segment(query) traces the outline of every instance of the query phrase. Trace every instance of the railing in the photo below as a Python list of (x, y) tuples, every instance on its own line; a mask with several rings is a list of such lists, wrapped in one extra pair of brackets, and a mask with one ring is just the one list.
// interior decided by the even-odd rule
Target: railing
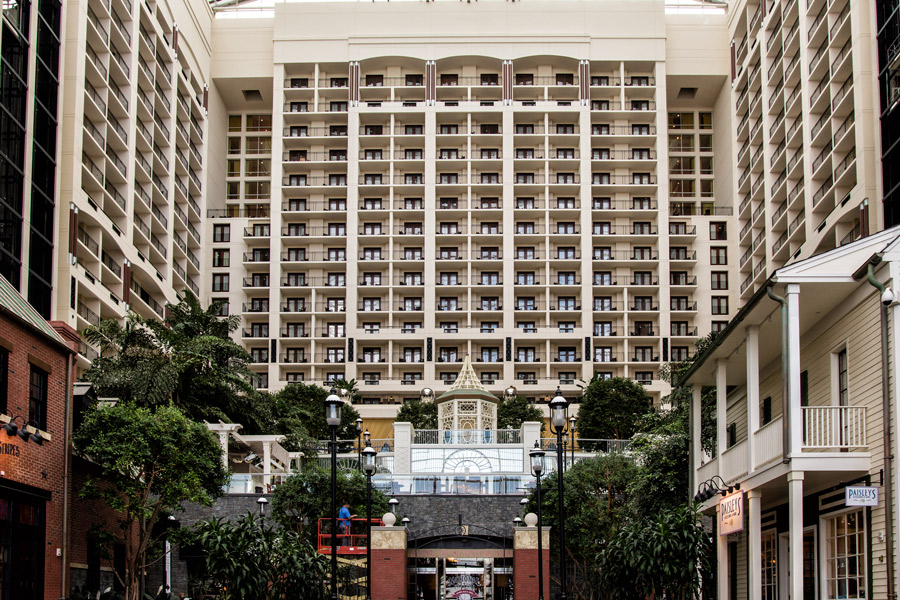
[(415, 430), (412, 444), (445, 444), (449, 445), (458, 444), (462, 445), (479, 444), (521, 444), (521, 430), (515, 429), (500, 430), (496, 429), (476, 430)]
[(732, 481), (743, 475), (747, 474), (749, 470), (748, 441), (744, 440), (737, 443), (723, 452), (721, 458), (722, 462), (721, 467), (722, 478), (726, 481)]
[(754, 446), (752, 467), (755, 469), (772, 461), (781, 458), (783, 453), (783, 436), (782, 419), (780, 417), (761, 427), (753, 433), (754, 439)]
[[(368, 545), (367, 524), (366, 518), (337, 519), (338, 535), (332, 538), (331, 520), (328, 516), (318, 519), (318, 537), (317, 547), (319, 553), (330, 554), (333, 540), (337, 547), (336, 554), (365, 554)], [(383, 521), (379, 518), (372, 518), (368, 520), (370, 526), (383, 526)]]
[(822, 406), (818, 407), (803, 407), (803, 421), (802, 425), (804, 449), (837, 449), (862, 448), (867, 447), (866, 428), (866, 414), (865, 407), (859, 406)]

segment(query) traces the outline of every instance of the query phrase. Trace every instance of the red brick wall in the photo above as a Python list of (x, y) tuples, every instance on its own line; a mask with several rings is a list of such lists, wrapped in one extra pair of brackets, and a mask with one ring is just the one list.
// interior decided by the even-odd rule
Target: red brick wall
[[(515, 549), (514, 554), (514, 588), (515, 600), (537, 600), (539, 596), (538, 591), (539, 587), (538, 568), (538, 551), (534, 549)], [(543, 556), (543, 600), (550, 600), (549, 589), (549, 549), (545, 548), (542, 552)]]
[(372, 556), (372, 563), (371, 600), (406, 600), (407, 594), (407, 558), (405, 549), (377, 549), (373, 548), (371, 552)]
[[(6, 415), (28, 418), (29, 406), (30, 364), (48, 371), (48, 399), (47, 432), (51, 434), (53, 441), (45, 441), (43, 446), (23, 441), (17, 436), (10, 437), (0, 430), (0, 443), (15, 447), (11, 455), (8, 451), (10, 446), (0, 456), (0, 487), (6, 479), (51, 492), (51, 499), (46, 505), (45, 569), (44, 600), (57, 600), (61, 595), (62, 559), (57, 556), (57, 550), (63, 547), (62, 528), (65, 449), (64, 415), (66, 400), (68, 353), (63, 347), (6, 314), (0, 314), (0, 344), (10, 351)], [(17, 418), (17, 426), (23, 421)]]

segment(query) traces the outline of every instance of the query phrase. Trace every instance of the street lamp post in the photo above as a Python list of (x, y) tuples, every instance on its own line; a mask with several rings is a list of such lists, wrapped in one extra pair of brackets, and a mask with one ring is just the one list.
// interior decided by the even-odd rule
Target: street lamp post
[(541, 505), (541, 477), (543, 470), (543, 465), (544, 451), (539, 447), (539, 442), (535, 442), (535, 447), (529, 452), (532, 474), (536, 478), (537, 526), (538, 548), (538, 575), (539, 591), (538, 600), (544, 600), (543, 593), (543, 567), (541, 519), (542, 512)]
[(336, 508), (337, 482), (337, 430), (341, 421), (341, 408), (343, 403), (334, 386), (325, 401), (326, 420), (331, 432), (331, 600), (337, 600), (337, 512)]
[(566, 431), (568, 402), (562, 395), (561, 389), (557, 387), (556, 396), (550, 401), (551, 424), (557, 436), (558, 451), (557, 456), (558, 508), (559, 520), (560, 555), (559, 561), (560, 579), (560, 591), (559, 600), (566, 600), (567, 596), (566, 591), (565, 542), (564, 486), (563, 482), (564, 464), (564, 450), (562, 450), (562, 443), (563, 435)]
[(575, 462), (575, 449), (576, 417), (572, 415), (569, 419), (569, 425), (570, 423), (569, 431), (571, 446), (571, 465), (574, 466)]
[(367, 440), (366, 446), (362, 453), (363, 462), (362, 467), (367, 479), (366, 498), (366, 600), (370, 600), (371, 596), (371, 483), (371, 479), (376, 470), (376, 459), (377, 453)]
[(357, 437), (357, 453), (358, 455), (357, 468), (360, 472), (362, 469), (362, 459), (361, 448), (362, 450), (360, 439), (362, 434), (363, 428), (362, 429), (363, 419), (360, 417), (358, 417), (355, 422), (356, 423)]

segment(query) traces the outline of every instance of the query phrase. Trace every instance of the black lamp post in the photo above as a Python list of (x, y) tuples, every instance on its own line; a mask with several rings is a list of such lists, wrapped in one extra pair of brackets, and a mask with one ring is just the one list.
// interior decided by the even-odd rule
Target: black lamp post
[(262, 520), (265, 516), (265, 508), (268, 503), (268, 501), (264, 496), (260, 496), (257, 501), (260, 517)]
[[(376, 470), (376, 460), (377, 452), (371, 446), (367, 438), (366, 448), (362, 450), (362, 468), (366, 476), (367, 481), (366, 496), (366, 600), (371, 599), (371, 490), (371, 479)], [(366, 434), (368, 437), (368, 430)]]
[(362, 417), (358, 417), (355, 422), (356, 423), (357, 437), (357, 455), (358, 453), (357, 469), (361, 471), (362, 469), (362, 459), (361, 450), (362, 448), (360, 440), (363, 431), (362, 427), (363, 421)]
[(571, 466), (574, 466), (575, 462), (575, 449), (576, 417), (572, 415), (569, 419), (569, 431), (571, 446)]
[(557, 387), (556, 396), (550, 401), (551, 425), (556, 434), (558, 447), (557, 460), (558, 502), (560, 549), (559, 567), (560, 571), (560, 600), (566, 600), (567, 596), (566, 591), (565, 542), (564, 487), (563, 483), (564, 463), (564, 450), (562, 450), (562, 441), (563, 435), (566, 431), (568, 402), (562, 395), (561, 389)]
[(543, 470), (544, 451), (539, 447), (539, 442), (535, 442), (535, 447), (529, 452), (532, 473), (536, 480), (537, 523), (538, 545), (538, 573), (539, 593), (538, 600), (544, 600), (543, 595), (543, 568), (541, 518), (542, 513), (541, 504), (541, 477)]
[(336, 502), (337, 484), (337, 430), (341, 421), (341, 409), (343, 402), (337, 394), (337, 390), (332, 386), (329, 396), (325, 400), (326, 421), (331, 430), (331, 600), (337, 600), (337, 518)]

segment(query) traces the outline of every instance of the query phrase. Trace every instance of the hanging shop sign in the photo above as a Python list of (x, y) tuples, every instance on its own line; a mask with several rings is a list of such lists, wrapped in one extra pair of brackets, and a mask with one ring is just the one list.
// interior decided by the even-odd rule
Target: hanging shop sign
[(845, 488), (845, 506), (878, 506), (878, 487), (862, 486), (849, 486)]
[(725, 535), (738, 532), (744, 530), (744, 500), (743, 491), (739, 490), (722, 498), (719, 504), (719, 535)]

